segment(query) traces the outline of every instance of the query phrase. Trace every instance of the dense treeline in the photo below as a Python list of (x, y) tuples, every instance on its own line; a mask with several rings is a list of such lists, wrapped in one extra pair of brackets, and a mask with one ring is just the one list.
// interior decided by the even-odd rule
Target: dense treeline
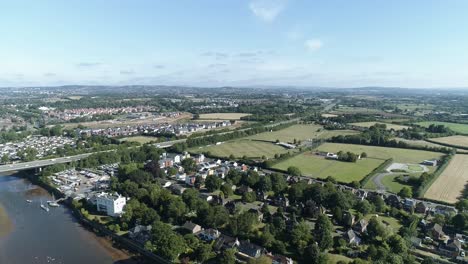
[(390, 131), (386, 130), (386, 124), (377, 124), (359, 134), (355, 135), (340, 135), (330, 138), (329, 142), (342, 143), (357, 144), (388, 147), (400, 148), (415, 149), (433, 151), (447, 153), (453, 152), (452, 148), (438, 147), (433, 147), (423, 146), (411, 145), (405, 142), (392, 139), (393, 135)]

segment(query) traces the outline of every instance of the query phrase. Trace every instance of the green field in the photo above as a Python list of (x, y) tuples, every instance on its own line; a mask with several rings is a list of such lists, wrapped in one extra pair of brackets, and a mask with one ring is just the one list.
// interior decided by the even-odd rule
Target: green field
[(376, 124), (385, 124), (388, 130), (392, 129), (395, 130), (401, 130), (406, 129), (409, 127), (407, 126), (399, 125), (386, 123), (378, 122), (359, 122), (357, 123), (349, 123), (352, 125), (360, 127), (365, 127), (367, 128), (375, 125)]
[(284, 148), (273, 143), (255, 141), (244, 139), (240, 139), (238, 140), (230, 141), (223, 143), (219, 145), (213, 145), (202, 147), (193, 148), (188, 151), (198, 153), (206, 152), (210, 152), (211, 155), (219, 157), (228, 157), (233, 154), (235, 157), (240, 158), (244, 156), (251, 158), (259, 158), (263, 156), (263, 155), (269, 158), (273, 158), (275, 154), (279, 154), (288, 152), (288, 150)]
[(325, 130), (322, 126), (318, 125), (311, 125), (297, 124), (281, 130), (270, 132), (266, 132), (251, 136), (246, 138), (250, 139), (272, 141), (278, 140), (284, 142), (292, 142), (294, 139), (304, 141), (302, 140), (317, 139), (323, 139), (338, 135), (344, 135), (355, 134), (359, 132), (348, 130)]
[(348, 151), (359, 154), (363, 152), (367, 153), (368, 157), (372, 158), (385, 160), (393, 157), (394, 162), (405, 163), (413, 163), (417, 164), (425, 160), (430, 159), (434, 159), (442, 157), (442, 153), (418, 150), (395, 148), (380, 147), (374, 146), (369, 146), (349, 144), (330, 143), (326, 143), (318, 147), (318, 150), (328, 152)]
[(291, 166), (299, 167), (303, 175), (320, 178), (325, 178), (329, 176), (334, 177), (337, 181), (348, 183), (354, 181), (359, 181), (382, 163), (383, 163), (383, 160), (370, 158), (359, 160), (355, 163), (332, 160), (325, 159), (310, 152), (307, 152), (286, 160), (275, 165), (273, 168), (284, 170)]
[(130, 142), (137, 142), (143, 144), (148, 143), (152, 141), (156, 141), (158, 139), (157, 137), (143, 136), (135, 136), (131, 137), (128, 137), (120, 139), (121, 142), (127, 141)]
[(464, 134), (468, 134), (468, 124), (463, 124), (446, 122), (430, 121), (426, 121), (424, 122), (419, 122), (415, 124), (417, 124), (424, 127), (428, 127), (432, 124), (439, 125), (443, 125), (447, 127), (456, 132)]

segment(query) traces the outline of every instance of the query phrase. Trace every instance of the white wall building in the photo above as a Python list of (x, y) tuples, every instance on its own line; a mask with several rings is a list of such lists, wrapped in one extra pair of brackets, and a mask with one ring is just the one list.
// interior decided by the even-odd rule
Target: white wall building
[(116, 193), (114, 194), (102, 193), (98, 195), (97, 194), (96, 200), (97, 210), (101, 212), (106, 212), (107, 215), (112, 216), (118, 216), (123, 213), (123, 209), (126, 204), (127, 198), (120, 195)]

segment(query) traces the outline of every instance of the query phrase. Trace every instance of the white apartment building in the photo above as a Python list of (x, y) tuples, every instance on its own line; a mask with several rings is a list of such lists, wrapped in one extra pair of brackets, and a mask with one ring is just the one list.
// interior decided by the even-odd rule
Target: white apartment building
[(116, 193), (114, 194), (102, 193), (96, 196), (96, 202), (97, 210), (101, 212), (106, 212), (107, 215), (112, 216), (118, 216), (122, 214), (124, 206), (126, 205), (127, 198), (120, 195)]

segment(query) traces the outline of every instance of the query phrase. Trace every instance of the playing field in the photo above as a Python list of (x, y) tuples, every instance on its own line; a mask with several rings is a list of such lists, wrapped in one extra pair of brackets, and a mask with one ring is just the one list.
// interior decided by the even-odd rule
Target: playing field
[(462, 193), (468, 181), (468, 155), (456, 154), (452, 159), (447, 167), (431, 186), (429, 188), (423, 197), (430, 199), (451, 203), (456, 203), (458, 198)]
[(275, 165), (274, 168), (283, 170), (287, 170), (291, 165), (299, 168), (303, 175), (319, 178), (324, 178), (331, 176), (339, 181), (348, 183), (354, 181), (359, 181), (385, 161), (378, 159), (368, 158), (360, 160), (355, 163), (326, 159), (310, 152), (307, 152), (286, 160)]
[(424, 127), (428, 127), (432, 124), (439, 125), (443, 125), (447, 127), (456, 132), (464, 134), (468, 134), (468, 124), (463, 124), (446, 122), (430, 121), (426, 121), (424, 122), (419, 122), (415, 124), (417, 124)]
[(274, 157), (275, 154), (279, 154), (289, 152), (286, 148), (276, 145), (273, 143), (255, 141), (243, 139), (225, 142), (219, 145), (212, 145), (203, 147), (199, 147), (191, 149), (190, 151), (195, 153), (210, 152), (211, 155), (219, 157), (228, 157), (233, 154), (235, 157), (240, 158), (244, 156), (251, 158), (260, 158), (263, 156), (270, 158)]
[(406, 129), (409, 127), (407, 126), (399, 125), (386, 123), (376, 122), (360, 122), (356, 123), (349, 123), (352, 125), (360, 127), (365, 127), (367, 128), (375, 125), (376, 124), (385, 124), (387, 128), (387, 129), (400, 130)]
[(199, 119), (218, 120), (240, 120), (240, 118), (246, 116), (251, 115), (247, 113), (210, 113), (208, 114), (200, 114), (200, 115)]
[(266, 132), (247, 137), (249, 139), (262, 140), (271, 141), (273, 142), (277, 140), (284, 142), (293, 142), (294, 139), (304, 141), (304, 140), (319, 139), (324, 139), (329, 138), (333, 136), (340, 135), (346, 135), (355, 134), (359, 132), (348, 130), (325, 130), (322, 126), (318, 125), (313, 125), (309, 124), (307, 125), (301, 124), (297, 124), (299, 125), (294, 125), (281, 130), (270, 132)]
[(440, 158), (443, 154), (441, 153), (426, 151), (409, 149), (369, 146), (349, 144), (330, 143), (326, 143), (318, 147), (319, 151), (331, 152), (336, 153), (340, 151), (349, 151), (358, 154), (366, 152), (369, 158), (381, 159), (385, 160), (393, 157), (394, 162), (405, 163), (412, 163), (416, 164), (420, 163), (425, 160), (434, 159)]
[(455, 146), (468, 147), (468, 136), (463, 136), (457, 135), (455, 136), (443, 137), (439, 138), (435, 138), (431, 139), (433, 141), (446, 144)]
[(120, 139), (121, 142), (127, 141), (132, 142), (137, 142), (143, 144), (148, 143), (152, 141), (156, 141), (158, 139), (157, 137), (143, 136), (135, 136), (131, 137), (128, 137)]

